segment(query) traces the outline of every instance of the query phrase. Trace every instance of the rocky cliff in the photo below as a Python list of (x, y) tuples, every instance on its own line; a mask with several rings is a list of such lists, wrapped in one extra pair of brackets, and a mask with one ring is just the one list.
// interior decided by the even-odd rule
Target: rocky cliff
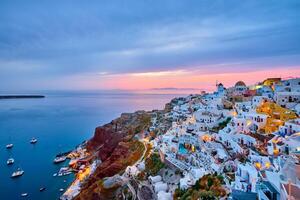
[[(118, 118), (103, 126), (95, 128), (94, 136), (87, 143), (88, 152), (95, 153), (102, 162), (91, 177), (84, 183), (80, 194), (75, 198), (78, 200), (99, 199), (103, 199), (101, 188), (101, 180), (106, 177), (110, 177), (125, 170), (127, 166), (132, 164), (141, 157), (145, 149), (142, 143), (132, 138), (142, 130), (148, 129), (151, 118), (151, 112), (138, 111), (134, 113), (127, 113), (123, 114)], [(106, 195), (105, 199), (110, 199)]]

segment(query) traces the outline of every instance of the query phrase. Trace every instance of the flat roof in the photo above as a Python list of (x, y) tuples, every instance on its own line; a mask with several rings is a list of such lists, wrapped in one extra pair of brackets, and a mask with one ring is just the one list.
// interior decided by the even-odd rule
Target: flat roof
[(232, 193), (233, 200), (256, 200), (257, 198), (257, 193), (248, 192), (244, 192), (239, 190), (234, 190), (233, 188)]

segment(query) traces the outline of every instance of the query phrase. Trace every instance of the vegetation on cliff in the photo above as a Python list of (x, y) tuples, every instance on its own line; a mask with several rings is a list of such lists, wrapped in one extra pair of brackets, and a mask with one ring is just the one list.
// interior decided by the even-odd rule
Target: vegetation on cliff
[(174, 199), (181, 200), (195, 200), (199, 199), (206, 200), (214, 200), (226, 196), (226, 192), (224, 188), (222, 186), (223, 182), (223, 178), (222, 176), (214, 175), (209, 174), (204, 176), (195, 183), (195, 185), (190, 188), (186, 190), (176, 189), (174, 195)]
[(160, 168), (161, 169), (166, 166), (165, 165), (163, 162), (161, 162), (159, 154), (155, 153), (151, 154), (145, 161), (145, 171), (149, 174), (153, 176), (158, 174), (157, 173), (159, 172)]

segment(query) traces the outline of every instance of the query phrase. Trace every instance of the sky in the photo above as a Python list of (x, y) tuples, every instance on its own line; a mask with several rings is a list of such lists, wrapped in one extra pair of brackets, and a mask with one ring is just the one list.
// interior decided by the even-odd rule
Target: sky
[(191, 88), (209, 90), (214, 89), (216, 81), (221, 82), (228, 88), (240, 79), (251, 85), (268, 77), (300, 77), (300, 0), (242, 0), (188, 0), (184, 1), (168, 0), (114, 0), (81, 1), (71, 0), (50, 1), (42, 0), (37, 1), (29, 0), (24, 1), (0, 0), (0, 91), (47, 90), (88, 90), (119, 89), (128, 90), (158, 88)]

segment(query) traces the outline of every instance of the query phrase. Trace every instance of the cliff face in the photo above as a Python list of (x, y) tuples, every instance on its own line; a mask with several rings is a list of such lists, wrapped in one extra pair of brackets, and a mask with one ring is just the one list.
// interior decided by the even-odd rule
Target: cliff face
[(95, 151), (99, 150), (99, 151), (98, 155), (101, 161), (102, 161), (106, 160), (111, 153), (112, 153), (118, 144), (127, 134), (126, 132), (115, 132), (112, 126), (110, 126), (106, 125), (106, 126), (96, 128), (95, 131), (94, 137), (90, 140), (88, 141), (87, 146), (88, 150), (91, 151)]
[[(94, 136), (87, 143), (87, 148), (89, 152), (97, 152), (98, 157), (102, 162), (91, 177), (84, 183), (80, 194), (75, 199), (79, 200), (99, 199), (103, 199), (103, 192), (101, 192), (101, 179), (112, 176), (126, 169), (126, 167), (132, 164), (141, 157), (145, 149), (142, 143), (133, 139), (134, 135), (142, 130), (148, 129), (151, 120), (150, 113), (142, 111), (137, 112), (128, 114), (128, 113), (122, 115), (108, 124), (96, 128)], [(105, 199), (110, 199), (106, 195)]]
[(88, 141), (87, 146), (88, 151), (93, 152), (98, 151), (99, 158), (104, 161), (108, 158), (117, 146), (121, 141), (127, 141), (131, 139), (135, 134), (149, 127), (151, 117), (150, 113), (143, 111), (138, 111), (134, 113), (123, 113), (120, 117), (105, 125), (96, 128), (93, 138)]

